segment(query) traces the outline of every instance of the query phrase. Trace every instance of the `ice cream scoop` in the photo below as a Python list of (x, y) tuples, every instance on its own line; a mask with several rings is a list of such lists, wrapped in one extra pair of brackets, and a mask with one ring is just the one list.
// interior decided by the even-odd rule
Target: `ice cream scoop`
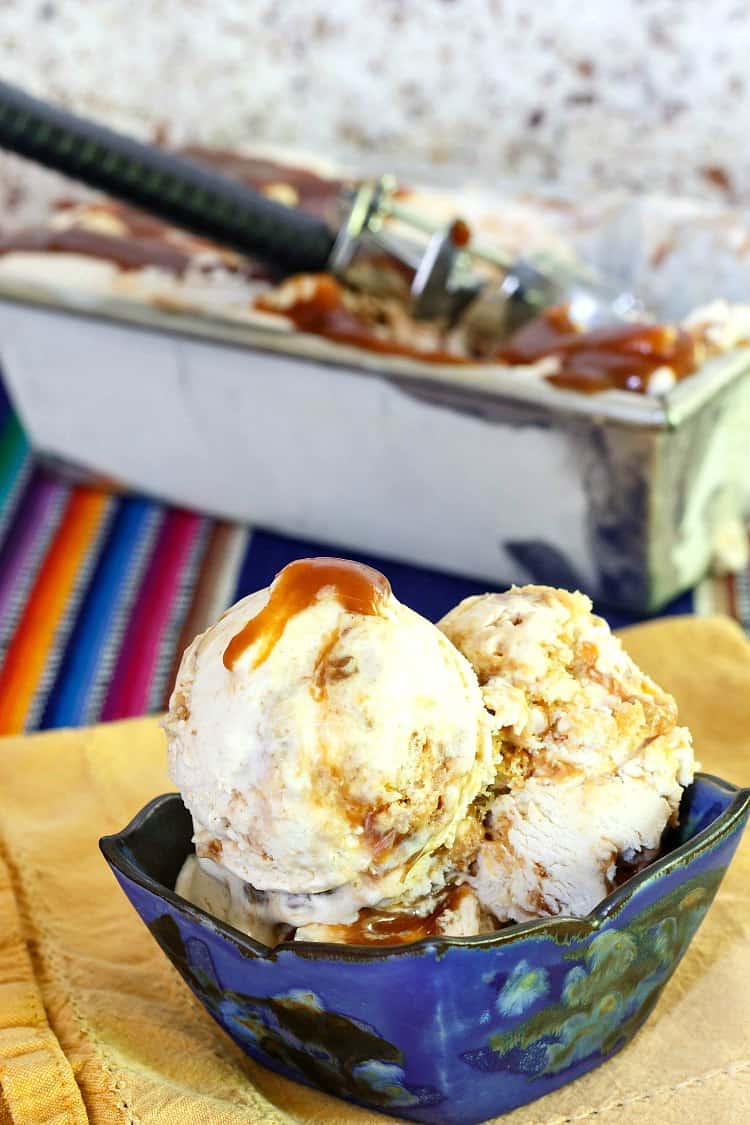
[(637, 668), (603, 620), (593, 614), (589, 598), (545, 587), (533, 586), (465, 599), (438, 624), (471, 663), (478, 677), (492, 728), (498, 767), (493, 796), (486, 807), (484, 840), (471, 867), (470, 879), (484, 908), (502, 922), (562, 913), (584, 916), (611, 890), (623, 872), (629, 873), (653, 857), (668, 823), (676, 817), (683, 788), (692, 780), (693, 756), (689, 731), (678, 726), (675, 701)]
[(398, 602), (384, 576), (364, 565), (333, 559), (308, 559), (289, 564), (269, 587), (240, 601), (185, 651), (166, 721), (170, 770), (194, 819), (196, 853), (202, 870), (223, 885), (238, 918), (244, 909), (267, 924), (352, 923), (361, 908), (427, 894), (449, 861), (450, 851), (463, 836), (471, 804), (492, 779), (491, 737), (476, 678), (467, 661), (432, 624)]

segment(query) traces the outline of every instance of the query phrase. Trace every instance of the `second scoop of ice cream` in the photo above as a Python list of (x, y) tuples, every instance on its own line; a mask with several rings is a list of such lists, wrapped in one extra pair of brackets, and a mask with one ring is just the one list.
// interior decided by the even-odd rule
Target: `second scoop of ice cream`
[(471, 881), (483, 906), (501, 922), (558, 914), (586, 915), (610, 891), (619, 878), (654, 857), (666, 825), (676, 817), (683, 788), (692, 780), (693, 758), (689, 731), (678, 726), (675, 701), (637, 668), (604, 620), (593, 614), (588, 597), (546, 587), (531, 586), (467, 599), (440, 621), (440, 627), (472, 664), (477, 674), (492, 727), (498, 764), (494, 797), (488, 804), (485, 819), (486, 834), (472, 868)]
[[(284, 569), (271, 587), (239, 602), (190, 646), (183, 658), (166, 723), (171, 772), (194, 819), (196, 851), (211, 870), (276, 898), (277, 919), (292, 923), (350, 921), (361, 907), (430, 887), (430, 859), (438, 849), (450, 849), (473, 800), (491, 778), (491, 743), (477, 682), (468, 662), (433, 625), (398, 602), (384, 578), (369, 568), (336, 560), (303, 560)], [(294, 896), (306, 896), (302, 911)]]

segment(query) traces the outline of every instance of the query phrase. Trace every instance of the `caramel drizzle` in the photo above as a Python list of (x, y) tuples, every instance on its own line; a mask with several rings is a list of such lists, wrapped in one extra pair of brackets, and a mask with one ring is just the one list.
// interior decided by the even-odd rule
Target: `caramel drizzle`
[(590, 393), (617, 388), (642, 393), (648, 392), (648, 379), (660, 366), (670, 367), (678, 380), (695, 371), (696, 359), (692, 337), (683, 330), (663, 325), (645, 323), (619, 324), (581, 332), (572, 321), (567, 306), (557, 306), (547, 310), (514, 333), (498, 351), (499, 359), (511, 365), (532, 363), (549, 356), (557, 356), (560, 370), (546, 377), (554, 385)]
[(262, 294), (254, 301), (254, 307), (262, 311), (284, 316), (301, 331), (321, 336), (337, 343), (360, 348), (385, 355), (396, 355), (418, 359), (427, 362), (461, 366), (472, 362), (468, 357), (457, 355), (440, 348), (422, 350), (391, 338), (378, 336), (366, 319), (346, 307), (343, 287), (335, 279), (325, 274), (304, 275), (315, 282), (310, 296), (300, 297), (291, 304), (283, 307), (278, 306), (273, 294)]
[(431, 913), (423, 917), (409, 912), (389, 913), (370, 908), (363, 909), (354, 923), (347, 926), (336, 927), (337, 932), (334, 940), (356, 945), (378, 943), (401, 944), (439, 935), (441, 917), (448, 911), (457, 909), (463, 897), (469, 893), (468, 887), (462, 885), (452, 887)]
[(95, 230), (74, 226), (62, 229), (45, 228), (23, 231), (0, 239), (0, 256), (16, 252), (52, 252), (81, 255), (109, 261), (122, 271), (136, 270), (152, 265), (176, 274), (183, 273), (191, 260), (186, 252), (162, 238), (152, 235), (131, 241), (125, 236), (110, 234)]
[(258, 644), (252, 667), (257, 668), (268, 658), (282, 635), (288, 622), (315, 602), (323, 590), (329, 588), (343, 609), (347, 612), (371, 616), (379, 615), (391, 592), (390, 585), (385, 577), (373, 568), (357, 562), (333, 558), (313, 558), (293, 561), (277, 575), (271, 587), (269, 600), (260, 612), (248, 622), (230, 641), (223, 655), (223, 663), (227, 669), (232, 670), (236, 662), (249, 647)]
[(336, 628), (328, 638), (320, 652), (313, 671), (313, 680), (311, 688), (312, 695), (316, 702), (322, 702), (327, 698), (328, 682), (331, 675), (331, 654), (341, 638), (341, 628)]

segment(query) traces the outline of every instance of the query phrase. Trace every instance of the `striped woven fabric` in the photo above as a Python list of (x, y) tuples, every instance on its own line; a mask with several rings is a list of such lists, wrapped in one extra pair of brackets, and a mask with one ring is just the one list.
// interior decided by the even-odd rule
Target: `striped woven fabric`
[[(113, 495), (99, 489), (71, 484), (35, 464), (18, 421), (0, 383), (0, 734), (125, 718), (164, 708), (181, 652), (190, 639), (236, 599), (267, 584), (285, 563), (308, 554), (352, 554), (386, 571), (399, 598), (434, 620), (461, 598), (480, 589), (478, 583), (361, 554), (288, 538), (174, 508), (137, 496)], [(750, 575), (742, 576), (706, 582), (697, 593), (680, 599), (668, 612), (729, 612), (750, 629)], [(614, 626), (628, 623), (624, 617), (604, 612)]]

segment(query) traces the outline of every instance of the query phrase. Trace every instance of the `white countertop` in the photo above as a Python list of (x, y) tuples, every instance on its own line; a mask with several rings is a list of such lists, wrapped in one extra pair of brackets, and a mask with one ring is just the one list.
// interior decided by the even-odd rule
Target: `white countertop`
[[(744, 123), (750, 120), (750, 82), (745, 73), (750, 51), (750, 7), (735, 0), (713, 0), (710, 7), (695, 0), (552, 0), (534, 6), (526, 0), (384, 0), (379, 5), (356, 0), (265, 0), (249, 4), (238, 0), (47, 0), (6, 0), (0, 13), (0, 44), (5, 79), (126, 128), (176, 141), (191, 137), (214, 143), (281, 143), (345, 159), (377, 153), (382, 167), (431, 163), (438, 179), (499, 181), (508, 178), (552, 180), (577, 194), (594, 186), (648, 188), (743, 203), (750, 200), (750, 154)], [(25, 189), (6, 161), (0, 173), (0, 201)]]

